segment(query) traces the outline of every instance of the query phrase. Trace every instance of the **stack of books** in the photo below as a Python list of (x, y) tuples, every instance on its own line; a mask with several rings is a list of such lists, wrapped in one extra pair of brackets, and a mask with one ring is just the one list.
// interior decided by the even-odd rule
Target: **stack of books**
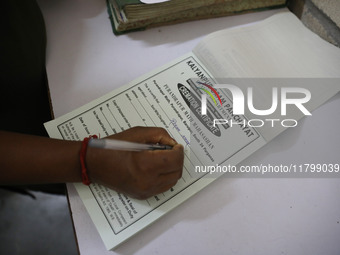
[(145, 4), (138, 0), (107, 0), (107, 6), (114, 33), (119, 34), (131, 31), (142, 30), (151, 27), (178, 23), (187, 21), (225, 16), (230, 15), (253, 11), (257, 11), (275, 8), (280, 8), (286, 6), (286, 0), (202, 0), (174, 0), (151, 4)]

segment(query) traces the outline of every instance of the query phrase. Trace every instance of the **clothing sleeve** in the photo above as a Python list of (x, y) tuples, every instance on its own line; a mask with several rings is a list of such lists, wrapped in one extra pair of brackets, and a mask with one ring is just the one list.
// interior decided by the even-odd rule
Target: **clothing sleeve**
[(1, 23), (1, 32), (0, 49), (1, 53), (0, 64), (1, 69), (0, 76), (0, 129), (10, 131), (46, 136), (47, 134), (42, 124), (51, 119), (51, 113), (48, 92), (48, 86), (45, 67), (46, 34), (43, 17), (38, 5), (35, 0), (23, 0), (19, 1), (7, 0), (0, 1), (0, 8), (3, 12), (0, 16)]

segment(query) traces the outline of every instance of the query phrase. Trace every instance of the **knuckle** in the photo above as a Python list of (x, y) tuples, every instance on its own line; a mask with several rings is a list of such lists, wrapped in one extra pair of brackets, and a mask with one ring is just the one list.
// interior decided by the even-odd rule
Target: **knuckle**
[(168, 134), (167, 130), (164, 128), (161, 127), (159, 128), (161, 133), (166, 134)]
[(168, 134), (167, 130), (165, 128), (159, 127), (154, 127), (154, 130), (161, 136), (167, 136)]

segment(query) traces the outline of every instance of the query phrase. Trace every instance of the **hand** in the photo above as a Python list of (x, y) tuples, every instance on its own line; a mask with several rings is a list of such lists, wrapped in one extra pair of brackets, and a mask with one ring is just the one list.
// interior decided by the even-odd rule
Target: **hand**
[(182, 175), (183, 163), (184, 158), (183, 147), (170, 137), (165, 129), (153, 127), (135, 127), (106, 138), (142, 143), (157, 143), (174, 146), (172, 150), (160, 150), (135, 152), (127, 151), (116, 151), (89, 147), (87, 153), (87, 163), (88, 173), (91, 181), (103, 185), (134, 198), (141, 199), (145, 199), (166, 191), (176, 184)]

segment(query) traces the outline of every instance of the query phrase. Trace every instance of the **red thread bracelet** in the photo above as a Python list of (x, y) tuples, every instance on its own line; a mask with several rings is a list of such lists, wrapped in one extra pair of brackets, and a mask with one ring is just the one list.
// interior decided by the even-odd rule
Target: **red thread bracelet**
[(86, 185), (90, 185), (91, 183), (91, 181), (89, 179), (87, 172), (86, 164), (85, 161), (88, 144), (88, 143), (90, 139), (94, 139), (99, 138), (95, 135), (87, 137), (82, 141), (82, 144), (80, 152), (81, 173), (82, 177), (82, 183)]

